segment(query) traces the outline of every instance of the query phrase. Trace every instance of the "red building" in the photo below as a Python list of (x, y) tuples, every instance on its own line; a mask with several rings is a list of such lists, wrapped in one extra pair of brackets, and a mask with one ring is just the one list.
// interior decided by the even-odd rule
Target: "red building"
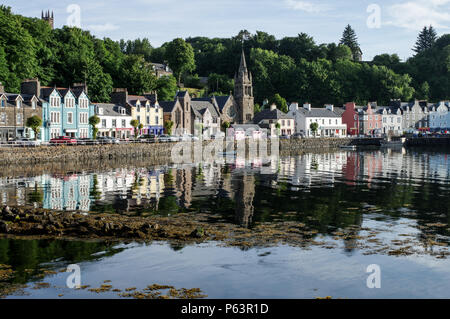
[(355, 103), (353, 102), (348, 102), (350, 103), (346, 103), (344, 112), (342, 115), (342, 120), (343, 124), (347, 125), (347, 134), (353, 136), (358, 135), (359, 133), (359, 126), (360, 128), (359, 119), (360, 121), (358, 110)]

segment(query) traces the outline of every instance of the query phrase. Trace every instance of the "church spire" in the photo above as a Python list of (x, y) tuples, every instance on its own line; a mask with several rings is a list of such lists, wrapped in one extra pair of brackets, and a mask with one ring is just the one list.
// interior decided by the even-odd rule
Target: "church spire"
[(242, 50), (241, 60), (240, 65), (239, 71), (242, 72), (247, 72), (247, 66), (245, 56), (244, 50)]

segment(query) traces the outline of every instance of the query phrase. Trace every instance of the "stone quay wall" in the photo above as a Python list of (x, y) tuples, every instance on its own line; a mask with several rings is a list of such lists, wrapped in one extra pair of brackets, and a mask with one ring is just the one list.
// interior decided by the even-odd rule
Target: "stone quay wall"
[[(71, 165), (87, 163), (94, 161), (121, 161), (138, 159), (143, 160), (148, 164), (161, 165), (171, 163), (172, 148), (176, 143), (158, 143), (154, 144), (140, 143), (131, 143), (127, 144), (122, 144), (63, 146), (51, 146), (31, 147), (23, 148), (19, 147), (15, 148), (7, 147), (0, 148), (0, 166), (11, 165), (23, 165), (53, 163), (59, 163), (67, 165)], [(375, 139), (328, 138), (312, 138), (308, 139), (283, 139), (279, 141), (280, 155), (287, 155), (316, 150), (335, 149), (341, 146), (358, 145), (379, 145), (379, 140)], [(270, 141), (267, 146), (270, 155), (271, 146)], [(204, 147), (211, 142), (205, 141), (203, 145)]]
[(408, 138), (406, 142), (407, 147), (408, 146), (450, 146), (450, 138), (448, 137), (438, 137), (440, 138), (433, 137), (431, 138), (423, 137), (421, 138)]

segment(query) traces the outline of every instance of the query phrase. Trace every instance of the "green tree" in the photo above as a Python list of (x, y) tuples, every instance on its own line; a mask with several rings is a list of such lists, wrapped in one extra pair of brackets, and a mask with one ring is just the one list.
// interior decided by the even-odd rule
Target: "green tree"
[(341, 45), (345, 45), (351, 49), (353, 57), (353, 60), (358, 60), (358, 58), (357, 58), (360, 54), (360, 48), (356, 34), (356, 33), (350, 25), (347, 25), (344, 31), (341, 39), (340, 42)]
[(166, 134), (171, 135), (172, 135), (172, 130), (174, 123), (174, 122), (169, 120), (164, 122), (164, 129)]
[(287, 100), (280, 96), (281, 95), (277, 93), (269, 99), (269, 104), (275, 104), (279, 110), (283, 111), (281, 112), (287, 113), (288, 111)]
[[(1, 81), (4, 81), (8, 79), (9, 75), (8, 64), (6, 59), (6, 55), (4, 50), (3, 47), (0, 47), (0, 77)], [(4, 82), (1, 83), (5, 84)]]
[(42, 119), (38, 116), (34, 115), (34, 116), (28, 118), (26, 122), (26, 126), (32, 129), (34, 133), (35, 140), (37, 140), (39, 132), (43, 122), (42, 123)]
[(431, 25), (428, 27), (425, 26), (419, 34), (415, 45), (413, 49), (414, 52), (419, 53), (420, 53), (429, 49), (433, 46), (436, 41), (437, 37), (437, 33)]
[(89, 125), (93, 126), (92, 127), (93, 137), (94, 140), (97, 139), (98, 130), (97, 126), (100, 122), (100, 118), (98, 116), (94, 115), (89, 118)]
[(310, 124), (310, 129), (313, 133), (313, 134), (315, 138), (319, 127), (319, 124), (316, 122), (314, 122)]
[(152, 91), (156, 88), (157, 80), (152, 67), (150, 63), (146, 62), (143, 56), (135, 55), (129, 55), (125, 57), (123, 64), (121, 68), (122, 80), (121, 78), (122, 87), (127, 87), (129, 91), (133, 94), (140, 95), (144, 93)]
[(195, 67), (195, 62), (194, 51), (191, 45), (179, 37), (168, 44), (166, 48), (166, 55), (165, 57), (170, 67), (174, 72), (174, 73), (177, 78), (179, 86), (180, 84), (182, 75), (194, 71)]
[(230, 79), (227, 75), (223, 75), (214, 73), (211, 73), (208, 78), (208, 84), (207, 82), (209, 92), (221, 92), (225, 95), (229, 94), (233, 91), (234, 87), (234, 81)]
[(221, 125), (222, 131), (225, 132), (226, 132), (229, 127), (231, 126), (230, 122), (226, 121), (224, 121)]
[(134, 119), (130, 121), (130, 125), (134, 128), (134, 136), (136, 140), (138, 137), (138, 128), (140, 124), (138, 120)]
[(172, 100), (174, 99), (178, 89), (176, 77), (169, 75), (167, 76), (163, 76), (159, 78), (156, 82), (156, 90), (158, 94), (158, 99), (164, 101)]

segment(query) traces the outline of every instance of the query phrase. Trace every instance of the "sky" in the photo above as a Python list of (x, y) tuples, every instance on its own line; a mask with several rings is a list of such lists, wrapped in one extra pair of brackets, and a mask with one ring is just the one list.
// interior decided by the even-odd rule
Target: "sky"
[(375, 55), (384, 53), (397, 54), (403, 60), (413, 55), (411, 49), (414, 45), (419, 31), (426, 25), (433, 25), (439, 35), (450, 33), (450, 0), (385, 0), (381, 1), (369, 0), (210, 0), (110, 0), (106, 1), (78, 0), (2, 0), (2, 4), (11, 7), (14, 13), (30, 17), (40, 17), (42, 9), (54, 11), (56, 29), (66, 25), (77, 25), (100, 38), (108, 37), (114, 40), (144, 38), (148, 38), (153, 46), (157, 47), (177, 37), (185, 38), (198, 36), (215, 37), (230, 37), (245, 29), (251, 32), (262, 31), (272, 34), (279, 38), (296, 35), (303, 32), (313, 37), (317, 44), (335, 42), (339, 42), (345, 27), (348, 23), (355, 29), (363, 54), (363, 60), (371, 60)]

